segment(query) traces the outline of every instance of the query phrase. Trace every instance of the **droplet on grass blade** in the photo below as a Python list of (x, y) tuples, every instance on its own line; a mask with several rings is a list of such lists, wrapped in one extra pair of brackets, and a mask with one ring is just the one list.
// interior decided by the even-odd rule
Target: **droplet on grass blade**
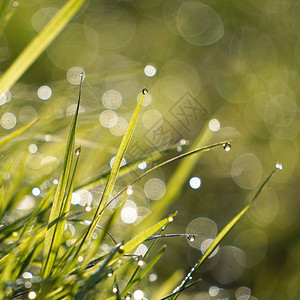
[(195, 235), (188, 235), (188, 239), (191, 243), (192, 242), (195, 240)]
[(282, 170), (283, 168), (283, 167), (281, 163), (277, 162), (275, 166), (277, 168), (275, 169)]
[(143, 88), (142, 91), (142, 92), (145, 96), (148, 92), (148, 89), (147, 88)]
[(230, 151), (231, 149), (231, 143), (229, 142), (227, 142), (223, 144), (223, 147), (226, 152)]
[(80, 155), (81, 149), (80, 147), (76, 149), (75, 152), (76, 155)]

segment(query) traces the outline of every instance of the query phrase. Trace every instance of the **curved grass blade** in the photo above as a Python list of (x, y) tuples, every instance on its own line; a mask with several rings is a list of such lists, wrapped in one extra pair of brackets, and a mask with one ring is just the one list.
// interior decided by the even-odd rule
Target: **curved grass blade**
[(269, 175), (261, 185), (254, 196), (246, 207), (239, 213), (224, 227), (204, 254), (201, 259), (199, 259), (190, 271), (186, 276), (180, 285), (174, 290), (175, 294), (172, 299), (176, 299), (178, 297), (180, 289), (184, 287), (187, 281), (191, 278), (193, 274), (204, 262), (211, 254), (226, 236), (237, 223), (245, 214), (252, 205), (261, 192), (263, 188), (271, 178), (277, 170), (277, 164), (276, 167)]
[(29, 44), (22, 52), (8, 69), (3, 75), (0, 79), (0, 95), (7, 89), (11, 88), (23, 74), (40, 55), (56, 37), (63, 29), (80, 8), (86, 0), (69, 0), (54, 17), (46, 26)]
[(37, 118), (34, 119), (24, 126), (18, 129), (13, 131), (13, 132), (8, 135), (7, 135), (1, 139), (0, 140), (0, 148), (2, 147), (10, 141), (16, 138), (22, 134), (34, 124), (37, 120)]
[[(224, 141), (226, 142), (221, 142), (217, 143), (207, 146), (195, 149), (185, 153), (179, 155), (165, 161), (153, 167), (142, 174), (130, 183), (130, 185), (132, 185), (150, 173), (157, 169), (161, 167), (177, 160), (182, 159), (188, 156), (196, 154), (202, 152), (208, 151), (212, 149), (217, 147), (222, 146), (226, 143), (228, 143), (228, 141)], [(123, 193), (127, 190), (128, 186), (127, 186), (120, 190), (107, 204), (106, 207)]]
[[(155, 222), (161, 218), (165, 213), (168, 207), (178, 198), (181, 193), (182, 188), (186, 181), (188, 177), (196, 165), (196, 161), (197, 162), (201, 156), (201, 152), (191, 157), (186, 157), (182, 160), (169, 181), (168, 180), (167, 186), (166, 193), (163, 198), (152, 206), (152, 213), (145, 219), (137, 225), (137, 230), (142, 230)], [(208, 143), (211, 137), (212, 132), (207, 125), (198, 136), (194, 143), (191, 147), (191, 149), (196, 149)]]
[[(75, 143), (75, 134), (78, 117), (81, 94), (81, 89), (83, 77), (81, 73), (81, 80), (79, 88), (79, 92), (77, 106), (75, 114), (73, 118), (67, 143), (63, 169), (54, 197), (53, 203), (49, 218), (48, 224), (51, 224), (55, 220), (63, 216), (67, 215), (69, 210), (74, 179), (76, 169), (80, 152), (80, 148), (74, 151)], [(44, 262), (42, 272), (42, 276), (45, 278), (49, 276), (58, 252), (62, 237), (66, 220), (57, 223), (47, 230), (45, 237), (44, 249), (43, 253), (44, 257)], [(74, 168), (73, 167), (73, 157), (75, 153), (77, 157)]]
[[(162, 157), (168, 152), (173, 150), (175, 146), (173, 146), (168, 149), (158, 153), (155, 153), (149, 156), (145, 157), (142, 158), (129, 164), (125, 165), (121, 167), (120, 168), (118, 176), (123, 176), (129, 173), (134, 170), (135, 171), (136, 170), (138, 165), (143, 162), (149, 163), (150, 162), (155, 161)], [(110, 171), (109, 171), (102, 174), (75, 188), (75, 192), (76, 190), (85, 189), (90, 189), (105, 183), (109, 177)]]

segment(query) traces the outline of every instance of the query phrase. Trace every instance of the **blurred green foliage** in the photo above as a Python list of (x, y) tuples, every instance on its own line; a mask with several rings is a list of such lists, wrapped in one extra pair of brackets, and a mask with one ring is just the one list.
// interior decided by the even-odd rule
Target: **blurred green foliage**
[[(212, 132), (208, 143), (231, 139), (232, 149), (228, 153), (220, 149), (205, 153), (195, 165), (191, 175), (201, 178), (200, 189), (192, 189), (187, 181), (177, 201), (169, 211), (179, 210), (175, 223), (167, 227), (170, 232), (200, 233), (204, 225), (191, 222), (203, 217), (213, 220), (219, 232), (248, 202), (249, 197), (279, 160), (283, 165), (283, 170), (274, 177), (243, 221), (224, 240), (217, 255), (198, 270), (202, 282), (184, 293), (193, 299), (215, 299), (213, 286), (220, 286), (219, 297), (241, 293), (241, 286), (249, 287), (254, 299), (300, 299), (299, 220), (299, 123), (300, 2), (291, 0), (259, 1), (191, 1), (167, 0), (107, 1), (87, 1), (70, 23), (13, 87), (0, 97), (0, 138), (38, 117), (38, 121), (19, 139), (7, 145), (1, 150), (6, 159), (0, 160), (1, 181), (8, 185), (17, 184), (18, 189), (24, 188), (35, 206), (39, 201), (39, 197), (33, 196), (31, 190), (38, 185), (43, 196), (50, 187), (53, 179), (58, 179), (62, 168), (65, 143), (77, 93), (78, 75), (83, 71), (85, 76), (76, 143), (83, 148), (75, 180), (75, 188), (108, 170), (110, 159), (116, 154), (120, 139), (136, 105), (138, 94), (143, 86), (148, 88), (150, 97), (143, 107), (133, 139), (125, 156), (127, 163), (164, 149), (184, 138), (190, 145), (211, 119), (219, 120), (211, 123)], [(63, 4), (58, 0), (24, 0), (19, 3), (0, 37), (0, 70), (3, 74), (33, 37), (37, 35)], [(183, 240), (174, 238), (165, 241), (169, 246), (156, 269), (158, 280), (149, 284), (149, 300), (152, 291), (178, 269), (188, 270), (202, 255), (201, 251)], [(175, 168), (171, 166), (157, 171), (135, 186), (134, 195), (141, 219), (148, 215), (155, 199), (164, 189)], [(99, 122), (99, 115), (105, 110), (112, 112), (108, 117), (119, 122), (113, 126)], [(29, 213), (33, 208), (21, 208), (6, 217), (6, 221)], [(129, 184), (140, 172), (117, 180), (117, 188)], [(120, 224), (113, 232), (115, 238), (120, 239), (123, 229), (134, 225)], [(149, 191), (145, 190), (146, 183), (153, 178), (161, 179)], [(100, 186), (90, 191), (96, 201), (104, 188)], [(21, 181), (18, 163), (22, 159), (26, 161)], [(154, 66), (156, 74), (152, 76), (151, 69), (143, 69), (148, 65)], [(116, 103), (121, 95), (120, 107), (110, 107)], [(74, 211), (81, 211), (82, 207), (72, 205)], [(148, 194), (159, 185), (157, 194)], [(185, 146), (183, 141), (176, 151), (181, 151)], [(107, 91), (114, 91), (108, 98), (104, 96)], [(153, 137), (153, 132), (161, 138), (157, 141)], [(209, 233), (214, 239), (216, 231)]]

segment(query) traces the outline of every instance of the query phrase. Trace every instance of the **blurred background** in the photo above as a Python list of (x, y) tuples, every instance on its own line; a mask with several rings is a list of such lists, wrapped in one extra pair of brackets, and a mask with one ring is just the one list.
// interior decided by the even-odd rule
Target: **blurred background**
[[(284, 170), (276, 173), (247, 215), (230, 233), (194, 277), (203, 278), (200, 283), (182, 294), (178, 299), (288, 299), (300, 299), (299, 167), (298, 162), (299, 151), (300, 35), (300, 1), (293, 0), (237, 1), (158, 0), (122, 1), (103, 0), (99, 1), (86, 1), (79, 13), (23, 76), (13, 88), (0, 96), (0, 137), (4, 136), (38, 116), (38, 122), (21, 138), (7, 146), (2, 153), (13, 167), (11, 172), (4, 172), (4, 162), (0, 162), (3, 180), (8, 184), (18, 178), (20, 161), (24, 162), (22, 185), (31, 189), (11, 214), (6, 217), (8, 221), (31, 211), (60, 176), (67, 133), (76, 107), (80, 75), (84, 72), (84, 80), (77, 138), (77, 145), (81, 145), (82, 151), (77, 178), (77, 187), (110, 169), (119, 144), (127, 126), (142, 89), (146, 87), (149, 92), (145, 97), (135, 134), (124, 160), (125, 164), (174, 146), (165, 158), (172, 157), (186, 151), (201, 132), (211, 131), (207, 144), (230, 139), (232, 147), (226, 151), (221, 147), (202, 154), (169, 213), (178, 210), (178, 215), (167, 232), (195, 234), (195, 241), (184, 237), (170, 238), (159, 241), (168, 245), (166, 254), (153, 271), (148, 282), (142, 285), (146, 297), (150, 299), (156, 288), (161, 285), (177, 270), (189, 271), (221, 229), (246, 205), (256, 189), (280, 161)], [(0, 71), (3, 73), (34, 36), (38, 34), (66, 1), (56, 0), (26, 0), (12, 3), (14, 14), (0, 37)], [(179, 163), (175, 163), (151, 173), (133, 187), (113, 234), (117, 240), (121, 240), (124, 229), (133, 228), (151, 212), (151, 207), (165, 195), (167, 183)], [(77, 188), (72, 197), (72, 212), (84, 211), (86, 205), (90, 205), (93, 211), (99, 200), (103, 186), (99, 185), (91, 188)], [(141, 163), (136, 172), (117, 181), (116, 192), (154, 164)], [(82, 225), (70, 222), (67, 229), (73, 237)], [(39, 186), (31, 186), (39, 178)]]

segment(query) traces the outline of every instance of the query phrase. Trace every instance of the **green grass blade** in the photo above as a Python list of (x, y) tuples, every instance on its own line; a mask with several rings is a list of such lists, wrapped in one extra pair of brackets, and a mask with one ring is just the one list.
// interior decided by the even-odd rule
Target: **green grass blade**
[[(158, 153), (155, 153), (147, 157), (142, 158), (127, 165), (123, 166), (120, 168), (118, 176), (124, 176), (128, 174), (133, 171), (136, 171), (138, 165), (143, 162), (149, 163), (150, 162), (157, 160), (162, 157), (168, 152), (172, 150), (173, 150), (174, 147), (169, 147), (171, 148)], [(86, 189), (90, 189), (105, 183), (109, 177), (110, 171), (107, 172), (89, 180), (89, 181), (75, 188), (75, 190)]]
[[(130, 185), (132, 185), (150, 173), (159, 168), (177, 160), (182, 159), (188, 156), (196, 154), (202, 152), (208, 151), (212, 149), (217, 147), (222, 146), (226, 143), (228, 143), (228, 141), (224, 141), (207, 146), (195, 149), (179, 155), (165, 161), (153, 167), (142, 174), (130, 183)], [(126, 186), (111, 199), (107, 204), (107, 206), (113, 201), (117, 198), (128, 189), (128, 186)]]
[(6, 23), (7, 23), (7, 16), (9, 8), (10, 5), (12, 1), (10, 0), (3, 0), (2, 4), (0, 4), (0, 36), (2, 33), (4, 28)]
[(140, 110), (144, 97), (143, 91), (135, 109), (124, 136), (123, 137), (120, 145), (113, 165), (110, 172), (108, 180), (103, 193), (91, 224), (88, 228), (85, 235), (82, 240), (77, 250), (75, 256), (77, 260), (79, 254), (85, 243), (88, 240), (95, 229), (101, 217), (104, 208), (105, 208), (113, 189), (116, 179), (118, 175), (121, 163), (127, 149), (135, 128), (138, 118)]
[(38, 205), (34, 211), (32, 213), (28, 219), (25, 223), (25, 225), (22, 229), (19, 240), (21, 239), (23, 235), (26, 231), (28, 227), (41, 210), (46, 207), (50, 204), (50, 200), (54, 192), (55, 188), (54, 186), (53, 186), (48, 193), (42, 200)]
[[(159, 230), (167, 225), (171, 222), (172, 222), (177, 213), (177, 212), (160, 221), (154, 225), (150, 227), (133, 238), (129, 241), (124, 244), (121, 248), (122, 249), (122, 253), (131, 253), (135, 249), (149, 237)], [(97, 261), (103, 261), (100, 257), (101, 260), (97, 259), (98, 260), (94, 262), (93, 266), (87, 271), (93, 273), (99, 266), (99, 262)], [(124, 254), (118, 254), (111, 263), (112, 264)]]
[(88, 278), (85, 284), (77, 293), (75, 297), (75, 300), (80, 300), (85, 298), (88, 291), (92, 289), (97, 284), (105, 277), (106, 277), (106, 273), (104, 276), (104, 274), (108, 265), (111, 261), (118, 251), (120, 251), (120, 247), (122, 246), (122, 243), (120, 243), (114, 247), (109, 253), (96, 272)]
[[(200, 157), (203, 152), (199, 152), (198, 155), (194, 155), (191, 157), (186, 157), (182, 160), (169, 181), (168, 182), (165, 196), (159, 201), (153, 204), (152, 209), (152, 213), (145, 219), (141, 223), (137, 225), (137, 230), (142, 230), (146, 228), (161, 218), (165, 213), (168, 207), (178, 198), (181, 193), (182, 187), (186, 182), (188, 177), (192, 171)], [(198, 136), (191, 149), (197, 149), (203, 147), (203, 145), (207, 144), (211, 137), (212, 132), (207, 125)]]
[[(77, 106), (75, 114), (73, 118), (67, 143), (63, 169), (54, 198), (52, 207), (49, 218), (48, 225), (62, 216), (67, 215), (70, 206), (72, 185), (73, 187), (74, 176), (80, 151), (77, 148), (76, 153), (77, 159), (75, 165), (72, 171), (75, 140), (75, 134), (78, 117), (81, 94), (81, 87), (83, 75), (81, 75), (81, 83), (79, 89), (79, 93)], [(61, 241), (66, 220), (57, 223), (46, 231), (44, 249), (43, 253), (44, 257), (44, 261), (42, 273), (43, 277), (45, 278), (49, 276), (55, 260)]]
[[(156, 254), (146, 267), (143, 269), (141, 271), (136, 277), (136, 278), (129, 283), (121, 293), (121, 295), (122, 297), (126, 295), (126, 293), (132, 290), (147, 274), (155, 265), (159, 260), (164, 253), (165, 249), (166, 251), (166, 246), (163, 246)], [(112, 300), (111, 297), (110, 299)]]
[(34, 124), (37, 120), (37, 118), (34, 119), (24, 126), (14, 131), (8, 135), (7, 135), (1, 139), (0, 140), (0, 148), (2, 147), (10, 141), (16, 138), (22, 134)]
[[(245, 214), (252, 205), (253, 204), (255, 200), (261, 192), (263, 188), (271, 178), (278, 168), (276, 167), (269, 175), (261, 185), (254, 196), (251, 200), (249, 204), (239, 213), (226, 225), (214, 240), (212, 244), (210, 246), (206, 251), (200, 260), (199, 259), (191, 270), (186, 276), (180, 285), (175, 290), (175, 292), (178, 292), (186, 283), (193, 274), (206, 260), (221, 242), (227, 235), (231, 230), (237, 223)], [(176, 299), (178, 295), (178, 293), (176, 293), (174, 297), (171, 299)]]
[(174, 214), (160, 221), (151, 227), (142, 232), (129, 241), (130, 242), (125, 243), (122, 249), (125, 253), (129, 253), (131, 252), (139, 245), (156, 232), (158, 231), (167, 224), (173, 221), (173, 219), (176, 215), (178, 213), (174, 213)]
[(8, 69), (3, 75), (0, 79), (0, 95), (7, 89), (11, 88), (24, 73), (39, 56), (48, 46), (56, 37), (63, 29), (80, 8), (86, 0), (69, 0), (54, 17), (46, 26), (29, 44), (22, 52)]

